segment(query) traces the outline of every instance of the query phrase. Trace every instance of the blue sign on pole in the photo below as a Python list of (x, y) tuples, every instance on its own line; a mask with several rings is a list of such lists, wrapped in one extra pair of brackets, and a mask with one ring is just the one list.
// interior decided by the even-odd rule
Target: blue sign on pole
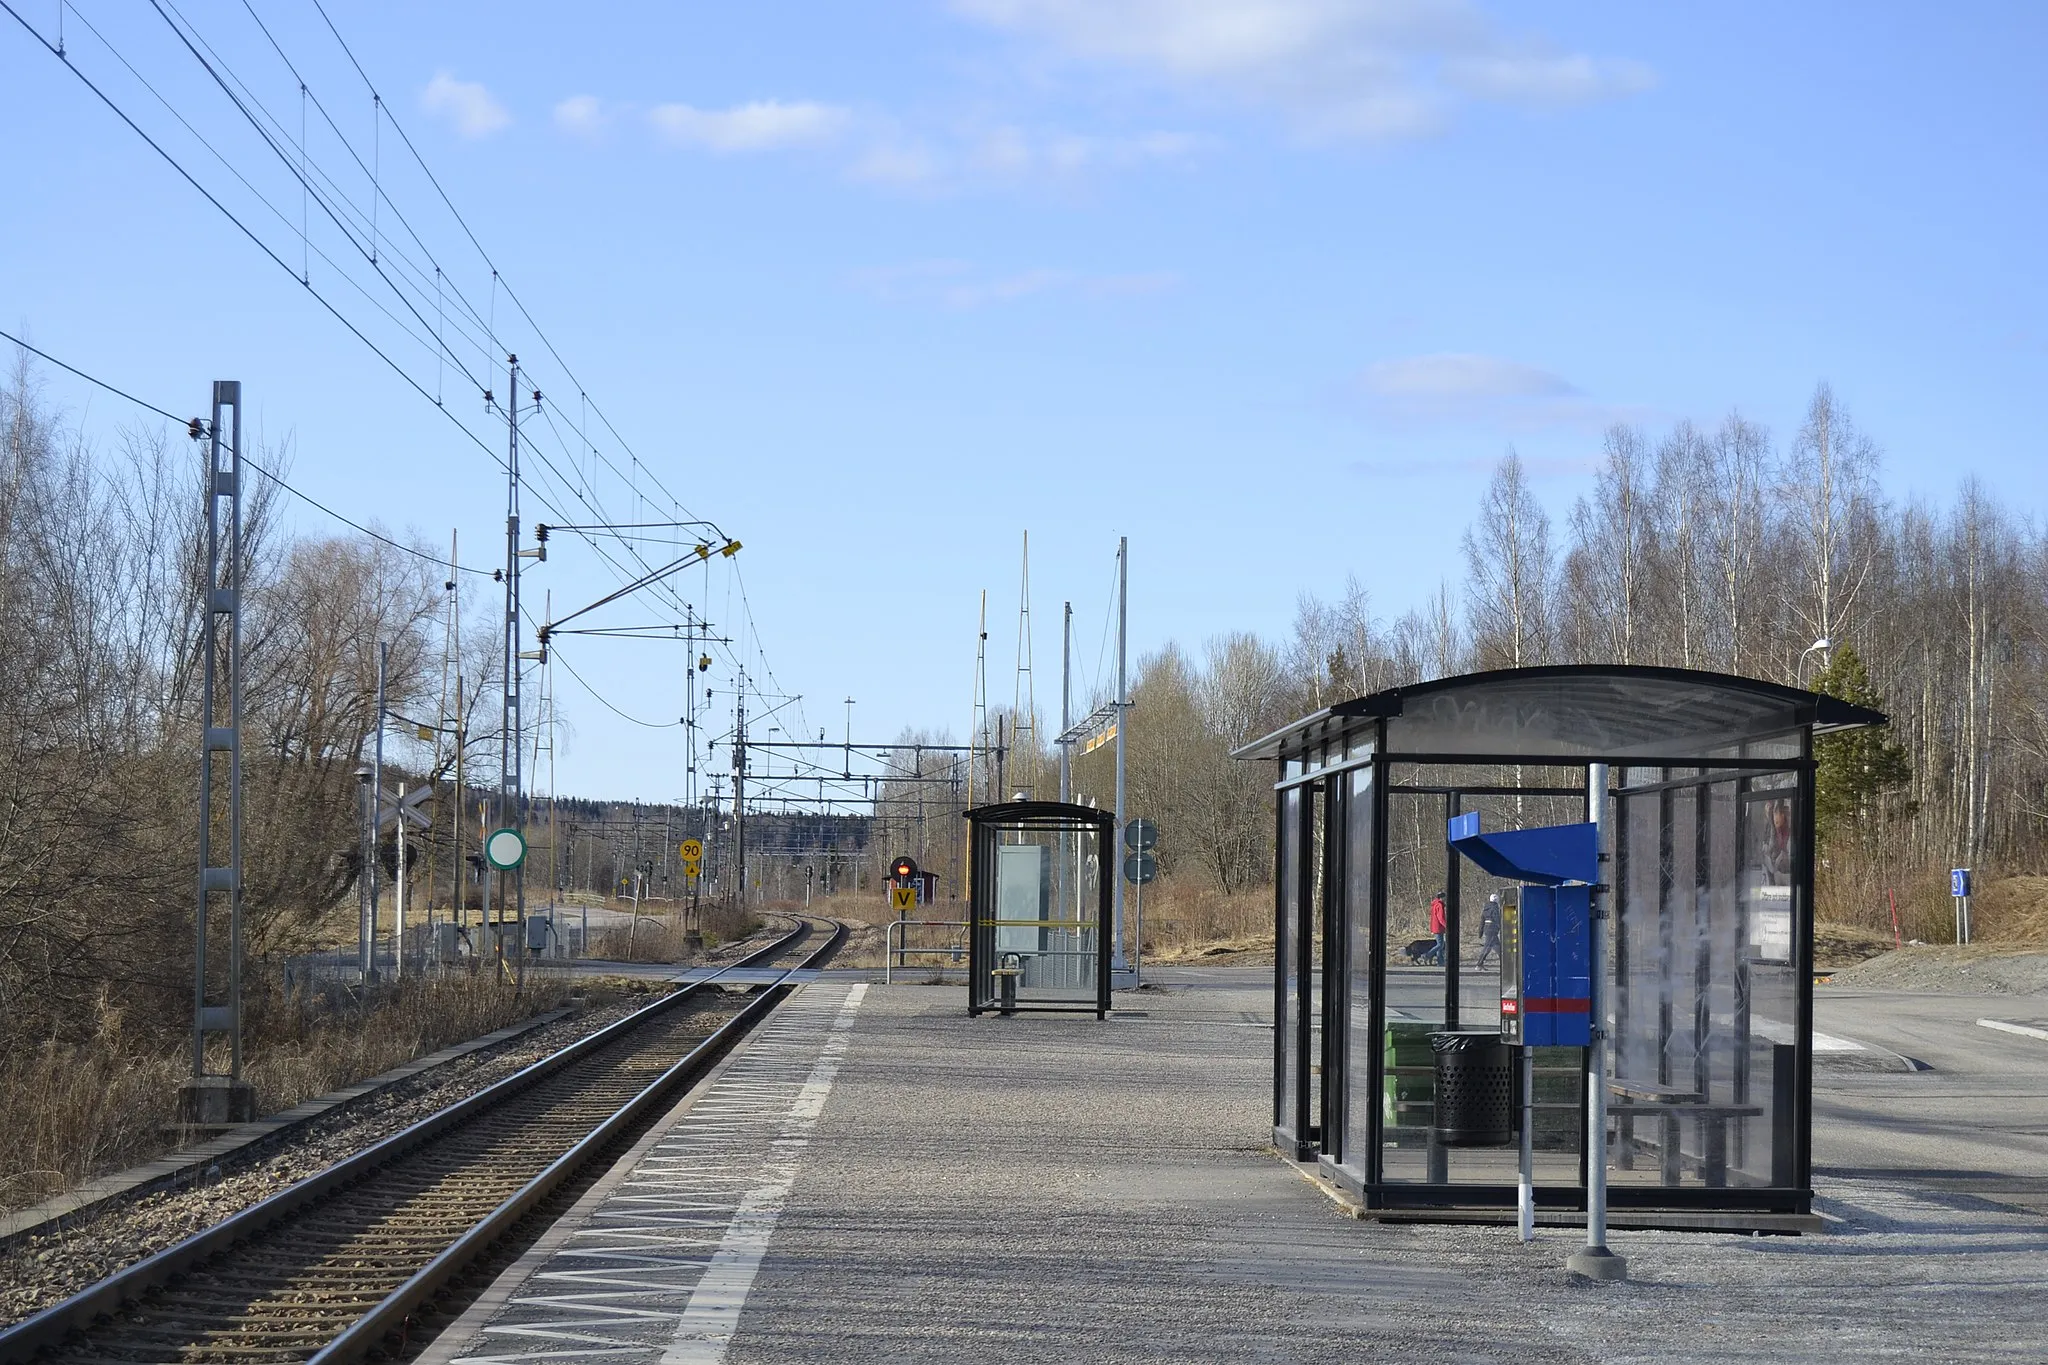
[(1952, 869), (1951, 875), (1952, 881), (1952, 895), (1959, 898), (1971, 896), (1971, 870), (1966, 868)]

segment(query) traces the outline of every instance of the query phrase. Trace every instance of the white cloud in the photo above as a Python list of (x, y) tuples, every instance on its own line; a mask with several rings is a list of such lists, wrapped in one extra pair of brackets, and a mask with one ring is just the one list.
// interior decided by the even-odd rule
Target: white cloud
[(1422, 134), (1438, 128), (1460, 101), (1476, 98), (1523, 104), (1558, 104), (1635, 93), (1653, 81), (1649, 67), (1556, 51), (1540, 40), (1507, 34), (1469, 0), (951, 0), (956, 12), (993, 27), (1038, 39), (1069, 58), (1128, 69), (1156, 80), (1282, 111), (1309, 135), (1382, 139)]
[(1040, 131), (1006, 124), (968, 126), (910, 136), (893, 127), (879, 126), (865, 130), (870, 142), (847, 170), (854, 179), (905, 187), (940, 190), (981, 186), (1068, 182), (1101, 172), (1131, 168), (1145, 163), (1182, 160), (1200, 148), (1200, 140), (1185, 134), (1159, 131), (1130, 135), (1099, 136)]
[(1500, 53), (1454, 60), (1446, 65), (1446, 77), (1459, 87), (1479, 97), (1531, 104), (1569, 104), (1646, 91), (1655, 85), (1654, 72), (1644, 63), (1625, 59), (1601, 60), (1582, 54)]
[(584, 137), (596, 136), (610, 119), (603, 104), (596, 96), (578, 95), (566, 98), (555, 105), (553, 112), (554, 123), (563, 130)]
[(1498, 357), (1469, 353), (1445, 353), (1378, 362), (1366, 367), (1360, 382), (1367, 394), (1386, 399), (1439, 402), (1450, 401), (1519, 399), (1570, 396), (1578, 391), (1560, 376), (1537, 367)]
[(897, 186), (921, 186), (931, 184), (941, 176), (942, 163), (932, 149), (920, 142), (899, 140), (883, 140), (875, 143), (858, 155), (847, 171), (854, 180)]
[(1595, 400), (1561, 375), (1541, 367), (1502, 357), (1475, 353), (1438, 353), (1382, 361), (1366, 366), (1356, 379), (1355, 390), (1375, 417), (1399, 423), (1479, 425), (1515, 432), (1554, 428), (1597, 429), (1617, 421), (1643, 420), (1644, 410)]
[(421, 95), (421, 106), (427, 113), (448, 117), (461, 137), (472, 139), (482, 138), (501, 130), (512, 122), (511, 115), (481, 83), (458, 80), (449, 71), (443, 70), (436, 73)]
[(1176, 287), (1179, 277), (1167, 272), (1122, 273), (1091, 273), (1044, 267), (1006, 272), (987, 272), (961, 260), (937, 259), (857, 271), (851, 281), (855, 287), (883, 301), (924, 304), (963, 310), (1016, 301), (1049, 293), (1064, 293), (1083, 297), (1110, 298), (1156, 294)]
[(661, 135), (674, 144), (724, 154), (761, 151), (825, 143), (836, 139), (850, 123), (850, 113), (842, 107), (807, 101), (789, 102), (771, 99), (746, 103), (725, 109), (702, 109), (679, 103), (661, 104), (648, 111), (648, 119)]

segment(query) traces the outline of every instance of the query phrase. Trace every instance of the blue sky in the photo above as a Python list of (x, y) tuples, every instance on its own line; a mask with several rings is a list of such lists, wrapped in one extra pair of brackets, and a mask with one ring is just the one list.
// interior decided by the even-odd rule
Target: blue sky
[[(307, 0), (254, 0), (308, 87), (306, 159), (378, 219), (387, 273), (432, 258), (507, 348), (533, 360), (559, 426), (534, 432), (575, 483), (586, 481), (579, 422), (627, 474), (587, 480), (614, 518), (655, 478), (737, 538), (761, 648), (811, 726), (882, 737), (908, 725), (966, 727), (979, 589), (990, 590), (991, 699), (1010, 697), (1020, 534), (1031, 531), (1040, 702), (1055, 696), (1060, 600), (1072, 597), (1094, 672), (1117, 535), (1132, 537), (1133, 652), (1239, 628), (1284, 632), (1300, 590), (1335, 594), (1354, 572), (1389, 619), (1459, 572), (1457, 541), (1490, 465), (1511, 442), (1535, 465), (1553, 514), (1568, 508), (1609, 420), (1712, 422), (1735, 407), (1788, 438), (1815, 381), (1826, 378), (1884, 450), (1891, 493), (1942, 498), (1970, 471), (2029, 513), (2048, 498), (2037, 409), (2048, 358), (2041, 251), (2048, 11), (2039, 6), (1470, 4), (1399, 0), (898, 0), (858, 5), (328, 5), (372, 84), (574, 375), (651, 473), (643, 478), (512, 307)], [(441, 542), (455, 525), (476, 559), (502, 538), (502, 479), (488, 458), (204, 200), (13, 20), (0, 16), (1, 319), (49, 351), (179, 411), (197, 408), (212, 377), (240, 377), (266, 433), (295, 438), (294, 480), (339, 509)], [(293, 178), (300, 87), (239, 2), (163, 3), (279, 123), (284, 157), (267, 148), (149, 4), (8, 0), (89, 76), (417, 381), (496, 447), (478, 398)], [(564, 789), (661, 798), (680, 792), (676, 736), (620, 721), (564, 676)], [(574, 663), (620, 709), (649, 720), (679, 715), (681, 650), (585, 640)], [(587, 600), (613, 581), (572, 543), (528, 583)], [(129, 414), (68, 380), (51, 389), (103, 435)], [(711, 619), (736, 619), (723, 575), (708, 586)], [(317, 97), (367, 166), (321, 128)], [(478, 372), (488, 346), (448, 343)], [(433, 323), (431, 283), (411, 296)]]

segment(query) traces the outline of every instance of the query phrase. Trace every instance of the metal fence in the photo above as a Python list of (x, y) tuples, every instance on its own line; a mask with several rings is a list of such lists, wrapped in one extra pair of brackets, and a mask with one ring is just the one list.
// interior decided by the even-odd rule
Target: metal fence
[[(944, 957), (946, 962), (922, 965), (944, 971), (950, 966), (964, 971), (968, 954), (967, 933), (970, 926), (967, 921), (946, 921), (898, 920), (887, 924), (885, 930), (885, 984), (891, 984), (895, 970), (908, 967), (905, 957)], [(919, 937), (930, 939), (944, 937), (944, 942), (911, 944), (911, 930), (949, 930), (945, 935), (924, 934)]]

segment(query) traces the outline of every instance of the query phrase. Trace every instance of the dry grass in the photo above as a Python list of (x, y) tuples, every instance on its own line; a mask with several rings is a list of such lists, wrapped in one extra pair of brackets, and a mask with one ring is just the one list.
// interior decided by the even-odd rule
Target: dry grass
[[(1823, 922), (1863, 928), (1891, 940), (1895, 907), (1900, 938), (1934, 944), (1953, 943), (1955, 909), (1947, 866), (1909, 866), (1884, 842), (1875, 840), (1870, 847), (1835, 847), (1824, 852), (1816, 879), (1817, 918)], [(1973, 936), (1976, 940), (2026, 944), (2048, 944), (2048, 877), (2033, 875), (1997, 876), (1981, 868), (1976, 878), (1978, 890), (1972, 901)]]
[[(10, 1140), (0, 1147), (0, 1208), (21, 1208), (85, 1180), (162, 1155), (179, 1144), (173, 1127), (177, 1086), (189, 1071), (188, 1034), (155, 1024), (140, 1025), (103, 1000), (93, 1037), (73, 1045), (50, 1043), (0, 1058), (0, 1129)], [(412, 979), (375, 993), (366, 1008), (340, 987), (286, 994), (280, 989), (253, 988), (245, 1002), (245, 1073), (256, 1087), (259, 1112), (273, 1112), (386, 1071), (445, 1046), (493, 1031), (561, 1005), (571, 990), (566, 974), (530, 971), (523, 992), (486, 972)]]
[[(1145, 887), (1142, 905), (1144, 959), (1160, 963), (1207, 961), (1249, 962), (1262, 958), (1269, 961), (1274, 947), (1272, 890), (1268, 885), (1230, 893), (1190, 877), (1167, 877)], [(1127, 900), (1127, 913), (1138, 904), (1134, 896)]]
[[(1154, 962), (1243, 961), (1269, 960), (1273, 949), (1271, 887), (1261, 887), (1228, 894), (1194, 878), (1164, 878), (1145, 887), (1142, 908), (1145, 960)], [(881, 967), (885, 958), (885, 927), (899, 917), (881, 895), (865, 892), (859, 895), (847, 893), (814, 900), (810, 913), (841, 919), (855, 928), (835, 963), (850, 967)], [(949, 947), (962, 931), (945, 929), (912, 930), (907, 941), (913, 948), (906, 965), (914, 971), (965, 966), (948, 955), (916, 953), (917, 947)], [(967, 913), (963, 901), (944, 901), (921, 909), (913, 918), (944, 922), (962, 921)], [(1127, 912), (1139, 906), (1134, 893), (1127, 902)]]
[(2048, 877), (2027, 875), (2009, 877), (1990, 882), (1972, 900), (1973, 940), (2034, 944), (2048, 943)]
[[(687, 949), (684, 914), (679, 910), (656, 916), (643, 913), (635, 927), (592, 930), (586, 956), (604, 961), (668, 964), (690, 961), (696, 956)], [(760, 920), (731, 906), (706, 904), (700, 909), (704, 946), (706, 950), (747, 936), (760, 928)], [(630, 903), (618, 902), (614, 908), (630, 910)]]
[(1817, 969), (1836, 969), (1848, 967), (1893, 950), (1897, 945), (1888, 929), (1882, 933), (1863, 927), (1822, 922), (1814, 926), (1814, 963)]

